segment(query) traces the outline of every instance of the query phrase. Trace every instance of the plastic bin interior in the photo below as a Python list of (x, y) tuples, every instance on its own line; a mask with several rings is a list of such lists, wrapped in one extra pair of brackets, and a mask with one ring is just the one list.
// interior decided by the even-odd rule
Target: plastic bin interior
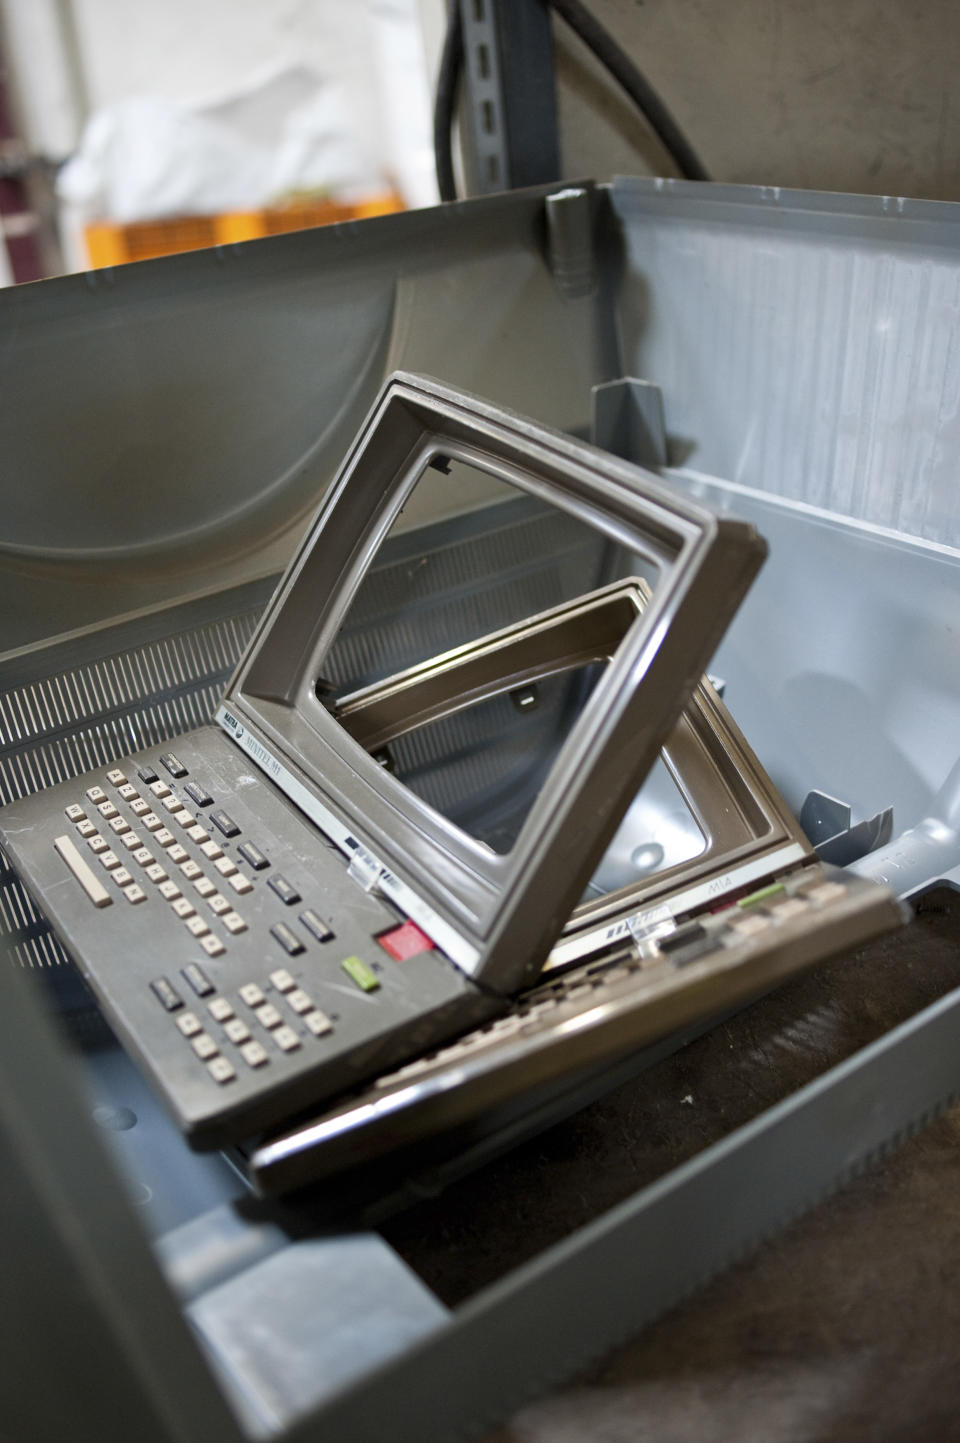
[[(915, 548), (891, 539), (888, 572), (864, 590), (859, 549), (823, 521), (780, 511), (810, 536), (816, 563), (795, 565), (785, 537), (717, 662), (730, 672), (728, 702), (794, 806), (812, 785), (839, 792), (863, 816), (893, 803), (897, 830), (919, 821), (954, 762), (960, 661), (953, 637), (952, 547), (960, 543), (960, 512), (953, 502), (959, 319), (953, 302), (960, 273), (960, 208), (943, 204), (628, 179), (547, 199), (540, 189), (206, 251), (0, 292), (4, 536), (0, 554), (0, 607), (5, 617), (0, 676), (9, 686), (44, 669), (21, 649), (277, 574), (385, 374), (399, 367), (431, 373), (575, 434), (589, 435), (592, 385), (638, 375), (662, 388), (671, 464), (933, 543)], [(928, 607), (916, 588), (915, 569), (944, 580)], [(734, 653), (765, 658), (762, 677), (742, 676)]]
[[(845, 799), (863, 817), (892, 804), (897, 832), (922, 820), (955, 761), (960, 724), (959, 507), (952, 501), (960, 346), (960, 206), (630, 179), (552, 196), (546, 188), (273, 238), (0, 292), (0, 423), (4, 532), (0, 553), (0, 761), (8, 796), (93, 764), (113, 737), (128, 750), (143, 693), (169, 733), (203, 720), (384, 375), (398, 367), (435, 375), (577, 435), (589, 435), (593, 386), (634, 375), (662, 388), (670, 471), (677, 483), (752, 520), (771, 543), (770, 561), (713, 663), (740, 726), (795, 809), (813, 786)], [(121, 1053), (104, 1047), (87, 1053), (88, 1082), (109, 1144), (180, 1302), (247, 1429), (284, 1426), (450, 1324), (447, 1315), (375, 1234), (290, 1237), (278, 1222), (234, 1209), (242, 1187), (223, 1159), (190, 1156)], [(184, 1436), (234, 1436), (166, 1302), (156, 1303), (143, 1257), (133, 1270), (144, 1306), (109, 1302), (112, 1277), (137, 1247), (59, 1062), (18, 1001), (6, 1014), (8, 1096), (19, 1096), (18, 1155), (29, 1158), (31, 1137), (55, 1159), (54, 1170), (8, 1169), (11, 1215), (31, 1220), (13, 1266), (63, 1257), (63, 1318), (104, 1300), (113, 1341), (61, 1375), (62, 1389), (113, 1386), (110, 1411), (89, 1410), (90, 1436), (130, 1436), (129, 1421), (178, 1374), (163, 1407)], [(29, 1325), (8, 1359), (15, 1392), (41, 1403), (44, 1387), (30, 1388)], [(343, 1352), (339, 1278), (351, 1276), (349, 1328), (365, 1347)], [(60, 1230), (62, 1176), (87, 1178)], [(322, 1436), (361, 1436), (345, 1402)], [(445, 1356), (464, 1375), (477, 1363), (451, 1333)], [(117, 1359), (126, 1349), (147, 1382), (131, 1393)], [(74, 1214), (87, 1218), (87, 1253), (70, 1252)], [(568, 1354), (582, 1362), (596, 1343), (584, 1336)], [(437, 1376), (436, 1389), (454, 1410), (457, 1393)], [(414, 1409), (395, 1436), (418, 1436)], [(477, 1310), (454, 1329), (469, 1341)], [(60, 1088), (63, 1114), (41, 1103)], [(44, 689), (51, 671), (70, 683)]]

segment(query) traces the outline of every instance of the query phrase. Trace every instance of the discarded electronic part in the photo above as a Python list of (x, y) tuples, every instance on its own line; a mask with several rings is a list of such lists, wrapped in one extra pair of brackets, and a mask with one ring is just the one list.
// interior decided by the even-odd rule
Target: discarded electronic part
[[(636, 468), (437, 383), (399, 375), (389, 380), (248, 648), (213, 726), (180, 737), (174, 755), (157, 749), (7, 807), (0, 833), (11, 859), (91, 984), (110, 1018), (196, 1146), (213, 1146), (246, 1136), (395, 1065), (505, 1009), (509, 995), (533, 981), (671, 730), (765, 551), (753, 529), (674, 496)], [(621, 583), (620, 611), (638, 570), (652, 582), (652, 595), (574, 665), (538, 683), (552, 703), (515, 716), (540, 729), (494, 745), (500, 811), (496, 827), (479, 836), (378, 763), (336, 718), (353, 692), (336, 644), (388, 531), (403, 546), (423, 479), (450, 499), (449, 527), (479, 511), (493, 528), (499, 560), (493, 579), (480, 578), (462, 607), (440, 606), (414, 530), (408, 560), (390, 575), (413, 586), (409, 599), (390, 598), (397, 637), (412, 614), (427, 615), (416, 639), (428, 657), (529, 624), (529, 606), (506, 566), (518, 519), (544, 536), (563, 533), (557, 600), (562, 607), (612, 583)], [(429, 941), (415, 956), (391, 962), (379, 939), (410, 923)], [(372, 660), (360, 689), (396, 671), (396, 651)], [(73, 863), (82, 841), (104, 897), (93, 907), (86, 873)], [(184, 776), (214, 800), (206, 811), (185, 790)], [(610, 615), (610, 605), (586, 597), (581, 615)]]

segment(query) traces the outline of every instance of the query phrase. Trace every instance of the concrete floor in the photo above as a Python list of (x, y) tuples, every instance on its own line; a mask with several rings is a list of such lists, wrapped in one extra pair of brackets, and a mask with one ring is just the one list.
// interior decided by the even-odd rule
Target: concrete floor
[[(570, 1440), (718, 1443), (722, 1440), (883, 1440), (960, 1438), (960, 1146), (960, 1110), (953, 1110), (872, 1169), (598, 1366), (517, 1414), (486, 1443), (565, 1443)], [(600, 1102), (436, 1198), (402, 1214), (383, 1231), (445, 1301), (457, 1302), (693, 1153), (960, 982), (960, 896), (944, 889), (921, 901), (913, 927), (790, 984)]]

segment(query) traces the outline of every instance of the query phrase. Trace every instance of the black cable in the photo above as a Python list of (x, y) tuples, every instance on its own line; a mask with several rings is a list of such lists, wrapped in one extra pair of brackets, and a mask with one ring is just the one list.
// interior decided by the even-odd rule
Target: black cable
[[(579, 0), (546, 0), (618, 82), (643, 115), (685, 178), (705, 181), (711, 179), (708, 172), (665, 104), (639, 69), (605, 28)], [(463, 61), (463, 35), (459, 4), (453, 0), (438, 76), (434, 114), (434, 137), (438, 185), (442, 201), (457, 199), (452, 160), (452, 130), (458, 80)]]
[(442, 201), (457, 200), (456, 182), (453, 165), (452, 136), (457, 87), (464, 55), (462, 21), (458, 0), (451, 0), (448, 24), (438, 74), (434, 110), (434, 144), (436, 169), (439, 193)]
[(683, 176), (688, 179), (705, 181), (711, 178), (696, 153), (665, 104), (638, 68), (610, 34), (579, 0), (548, 0), (553, 9), (562, 17), (632, 99), (664, 146)]

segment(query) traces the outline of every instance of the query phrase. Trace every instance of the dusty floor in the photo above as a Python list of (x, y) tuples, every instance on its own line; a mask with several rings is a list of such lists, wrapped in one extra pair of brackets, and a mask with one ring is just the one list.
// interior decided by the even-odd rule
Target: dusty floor
[[(563, 1443), (573, 1440), (713, 1443), (720, 1440), (869, 1440), (960, 1439), (960, 1111), (956, 1108), (864, 1175), (586, 1374), (517, 1414), (486, 1443)], [(403, 1213), (383, 1231), (446, 1302), (458, 1301), (704, 1146), (960, 982), (960, 896), (943, 890), (923, 900), (912, 928), (785, 987), (615, 1093), (433, 1200)]]

